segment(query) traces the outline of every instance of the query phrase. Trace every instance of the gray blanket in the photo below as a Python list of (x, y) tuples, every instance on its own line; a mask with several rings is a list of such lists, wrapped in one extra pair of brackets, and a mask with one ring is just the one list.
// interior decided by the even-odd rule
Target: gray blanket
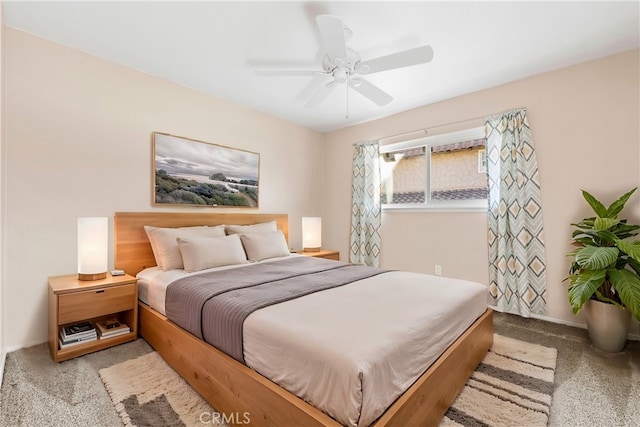
[(244, 321), (249, 314), (258, 309), (320, 291), (345, 285), (355, 281), (383, 273), (385, 270), (311, 257), (293, 257), (288, 259), (227, 270), (203, 273), (177, 280), (167, 287), (165, 309), (168, 318), (181, 327), (238, 360), (244, 363), (242, 330)]

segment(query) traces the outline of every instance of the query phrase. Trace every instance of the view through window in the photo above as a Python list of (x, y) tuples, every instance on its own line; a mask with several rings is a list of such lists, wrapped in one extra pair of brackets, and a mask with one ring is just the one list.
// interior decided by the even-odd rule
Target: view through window
[(483, 128), (475, 128), (467, 130), (413, 140), (381, 147), (381, 202), (385, 208), (428, 208), (433, 207), (462, 208), (486, 208), (486, 203), (488, 187), (486, 171), (486, 154)]

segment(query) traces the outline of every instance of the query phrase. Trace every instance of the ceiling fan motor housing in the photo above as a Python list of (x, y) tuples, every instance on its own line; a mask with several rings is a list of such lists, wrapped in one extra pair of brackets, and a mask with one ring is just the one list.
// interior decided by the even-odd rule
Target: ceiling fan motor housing
[(361, 59), (359, 54), (350, 48), (346, 48), (347, 56), (346, 60), (342, 58), (332, 58), (328, 55), (323, 56), (323, 69), (334, 77), (337, 82), (342, 83), (346, 82), (353, 74), (357, 73), (357, 66)]

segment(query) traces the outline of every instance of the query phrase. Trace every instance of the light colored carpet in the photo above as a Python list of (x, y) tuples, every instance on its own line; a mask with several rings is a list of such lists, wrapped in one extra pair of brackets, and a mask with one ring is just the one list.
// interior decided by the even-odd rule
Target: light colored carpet
[(494, 334), (494, 344), (465, 386), (463, 390), (447, 413), (440, 426), (547, 426), (551, 404), (557, 355), (557, 349), (528, 343)]
[[(494, 335), (494, 344), (471, 378), (447, 415), (441, 426), (475, 426), (479, 425), (496, 426), (523, 425), (532, 426), (547, 426), (552, 393), (557, 350), (501, 336)], [(142, 425), (198, 425), (202, 421), (224, 421), (186, 382), (167, 365), (157, 353), (153, 352), (100, 370), (99, 374), (125, 426)]]
[[(603, 354), (592, 347), (586, 330), (497, 312), (494, 315), (494, 331), (503, 336), (558, 349), (555, 383), (549, 427), (636, 427), (640, 426), (640, 359), (640, 341), (628, 341), (624, 352), (616, 354)], [(134, 341), (60, 363), (53, 362), (46, 343), (8, 353), (2, 385), (0, 389), (0, 426), (38, 427), (52, 425), (64, 427), (116, 427), (123, 425), (98, 374), (99, 370), (153, 351), (142, 338)]]

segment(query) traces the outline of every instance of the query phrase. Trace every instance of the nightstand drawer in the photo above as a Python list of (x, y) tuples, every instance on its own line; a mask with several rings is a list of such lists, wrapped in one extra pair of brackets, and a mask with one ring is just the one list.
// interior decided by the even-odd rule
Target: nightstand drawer
[(58, 320), (59, 324), (63, 324), (75, 322), (116, 312), (133, 309), (136, 303), (135, 299), (136, 285), (133, 284), (90, 290), (59, 295), (58, 308), (59, 318)]

